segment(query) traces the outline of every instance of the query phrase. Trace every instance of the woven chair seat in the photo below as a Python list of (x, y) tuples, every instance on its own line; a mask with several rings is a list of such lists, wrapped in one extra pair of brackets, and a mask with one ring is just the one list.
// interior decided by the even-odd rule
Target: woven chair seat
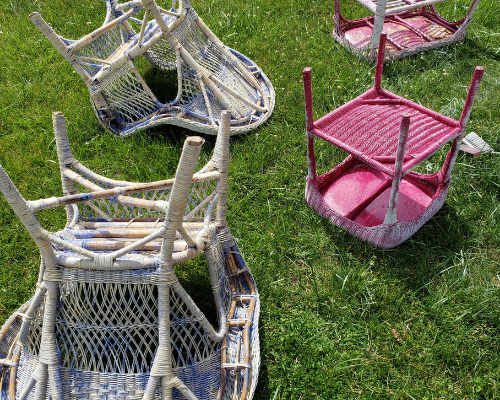
[[(31, 13), (30, 19), (66, 59), (87, 84), (92, 104), (100, 123), (115, 133), (124, 136), (144, 128), (160, 124), (173, 124), (204, 133), (217, 134), (222, 111), (229, 110), (231, 114), (231, 134), (243, 133), (255, 128), (267, 120), (274, 109), (275, 93), (272, 84), (259, 67), (246, 56), (225, 46), (202, 21), (188, 0), (175, 1), (170, 10), (163, 10), (152, 0), (137, 0), (120, 4), (114, 0), (106, 0), (107, 14), (103, 26), (78, 40), (70, 40), (57, 35), (37, 12)], [(177, 70), (176, 83), (171, 82), (165, 74), (165, 83), (177, 88), (177, 95), (171, 101), (165, 102), (160, 101), (154, 87), (150, 87), (134, 63), (141, 57), (159, 71)], [(142, 10), (145, 14), (142, 20), (135, 19)]]
[(313, 131), (315, 135), (354, 155), (358, 158), (381, 169), (395, 167), (386, 164), (394, 163), (398, 148), (399, 130), (402, 114), (406, 112), (410, 115), (410, 124), (406, 146), (406, 159), (403, 165), (403, 172), (406, 172), (439, 150), (444, 144), (457, 137), (461, 131), (460, 122), (423, 107), (418, 104), (397, 96), (387, 91), (374, 88), (336, 110), (315, 121)]
[[(187, 137), (175, 177), (164, 181), (140, 183), (113, 180), (90, 171), (73, 157), (69, 149), (64, 118), (61, 113), (54, 113), (54, 125), (63, 186), (64, 197), (25, 201), (0, 166), (0, 189), (39, 247), (42, 257), (40, 275), (34, 297), (9, 318), (0, 331), (0, 398), (32, 399), (174, 399), (251, 399), (255, 390), (260, 363), (258, 325), (260, 304), (255, 282), (225, 220), (228, 177), (230, 114), (224, 112), (212, 159), (201, 170), (195, 172), (203, 138)], [(208, 268), (209, 293), (213, 293), (213, 318), (206, 317), (176, 275), (177, 265), (203, 254)], [(40, 226), (34, 212), (60, 206), (66, 206), (66, 228), (52, 234)]]
[(449, 0), (412, 0), (392, 1), (370, 0), (356, 0), (376, 14), (370, 17), (353, 20), (348, 20), (343, 17), (340, 10), (340, 0), (335, 0), (335, 13), (334, 17), (335, 25), (333, 32), (334, 39), (360, 56), (375, 62), (377, 56), (376, 52), (382, 32), (387, 34), (387, 39), (385, 52), (386, 60), (406, 57), (412, 54), (447, 45), (464, 39), (466, 31), (479, 0), (473, 0), (465, 17), (458, 21), (448, 21), (440, 16), (432, 4), (448, 1)]
[[(439, 210), (444, 203), (451, 180), (451, 174), (466, 127), (472, 107), (484, 70), (481, 66), (475, 70), (461, 117), (459, 122), (385, 90), (380, 87), (387, 35), (383, 34), (380, 41), (374, 87), (332, 112), (314, 121), (312, 115), (311, 71), (308, 67), (303, 71), (308, 139), (308, 161), (309, 171), (306, 184), (306, 199), (311, 207), (337, 225), (375, 246), (383, 248), (391, 248), (405, 241)], [(314, 137), (321, 138), (350, 154), (341, 164), (319, 177), (316, 172), (316, 160), (314, 152)], [(446, 157), (442, 169), (432, 174), (415, 173), (412, 169), (430, 157), (448, 142), (453, 140), (453, 144)]]

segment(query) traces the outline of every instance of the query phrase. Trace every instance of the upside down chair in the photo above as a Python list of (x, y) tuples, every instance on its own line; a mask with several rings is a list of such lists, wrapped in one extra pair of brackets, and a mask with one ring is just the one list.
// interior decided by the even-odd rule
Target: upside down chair
[(387, 38), (385, 53), (387, 59), (393, 59), (402, 58), (415, 53), (450, 44), (464, 39), (466, 31), (479, 0), (473, 0), (465, 18), (455, 22), (447, 21), (436, 11), (434, 4), (450, 0), (356, 0), (370, 10), (374, 15), (370, 17), (354, 20), (348, 20), (343, 17), (340, 10), (340, 0), (335, 0), (334, 28), (333, 33), (334, 39), (360, 56), (376, 61), (377, 57), (377, 50), (381, 34), (386, 32)]
[[(306, 67), (303, 72), (306, 115), (308, 174), (306, 181), (306, 199), (309, 205), (321, 215), (356, 236), (379, 248), (391, 248), (403, 242), (412, 235), (443, 206), (451, 180), (451, 174), (469, 118), (473, 103), (484, 71), (483, 67), (476, 67), (459, 122), (381, 88), (386, 34), (380, 40), (374, 87), (337, 109), (315, 121), (313, 119), (311, 79), (311, 69)], [(321, 176), (317, 176), (314, 143), (314, 137), (323, 139), (350, 154), (341, 164)], [(414, 168), (434, 154), (449, 141), (453, 143), (445, 158), (443, 168), (436, 173), (428, 174), (413, 172)]]
[[(79, 40), (65, 39), (54, 32), (38, 13), (32, 13), (29, 18), (42, 32), (87, 84), (92, 105), (101, 124), (118, 135), (127, 135), (139, 129), (160, 124), (173, 124), (204, 133), (217, 134), (222, 110), (229, 110), (231, 114), (231, 134), (243, 133), (255, 128), (268, 119), (274, 109), (275, 97), (273, 86), (259, 67), (244, 55), (225, 46), (204, 23), (187, 0), (174, 0), (171, 9), (167, 10), (159, 7), (154, 0), (133, 0), (120, 4), (115, 0), (106, 0), (107, 16), (102, 26)], [(134, 63), (142, 56), (154, 67), (162, 71), (177, 70), (177, 95), (172, 101), (165, 103), (159, 101), (154, 87), (149, 87)], [(144, 14), (142, 21), (136, 18), (140, 12)]]
[[(6, 321), (0, 332), (1, 399), (31, 399), (251, 399), (256, 385), (260, 361), (258, 333), (259, 299), (255, 282), (225, 221), (228, 177), (229, 137), (229, 113), (223, 112), (215, 149), (211, 160), (195, 174), (195, 168), (203, 141), (200, 137), (187, 137), (174, 179), (139, 184), (113, 180), (92, 172), (74, 158), (70, 152), (63, 113), (54, 113), (54, 123), (64, 196), (31, 201), (24, 199), (0, 166), (0, 188), (40, 250), (42, 259), (35, 296)], [(218, 322), (215, 327), (200, 310), (176, 276), (176, 265), (196, 257), (205, 253)], [(66, 206), (66, 227), (55, 234), (43, 229), (33, 213), (58, 206)]]

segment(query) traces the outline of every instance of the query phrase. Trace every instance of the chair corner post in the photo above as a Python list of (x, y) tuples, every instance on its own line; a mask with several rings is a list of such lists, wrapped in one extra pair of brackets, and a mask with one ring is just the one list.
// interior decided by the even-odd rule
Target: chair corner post
[(476, 94), (477, 94), (484, 72), (484, 67), (480, 66), (477, 66), (473, 74), (460, 120), (460, 124), (461, 132), (454, 141), (452, 147), (446, 157), (441, 173), (444, 182), (448, 182), (451, 178), (451, 174), (454, 167), (461, 143), (464, 136)]
[(379, 88), (381, 87), (381, 82), (383, 71), (384, 62), (385, 54), (385, 47), (387, 38), (387, 34), (383, 33), (385, 34), (381, 34), (378, 46), (377, 61), (375, 75), (374, 87), (378, 89)]
[(308, 132), (313, 129), (313, 107), (312, 98), (311, 69), (311, 67), (304, 68), (303, 73), (304, 96), (305, 102), (305, 110), (306, 128)]
[(220, 193), (220, 197), (217, 204), (216, 220), (220, 223), (226, 221), (227, 202), (229, 159), (230, 156), (229, 151), (230, 127), (231, 112), (225, 109), (221, 114), (219, 132), (216, 143), (216, 147), (214, 151), (215, 155), (220, 159), (218, 161), (220, 176), (217, 189)]
[(396, 158), (394, 169), (394, 173), (388, 208), (384, 220), (384, 224), (391, 225), (397, 222), (397, 218), (396, 211), (399, 192), (399, 188), (403, 173), (402, 173), (407, 140), (409, 131), (410, 119), (410, 114), (405, 111), (402, 115)]
[(484, 67), (480, 66), (477, 66), (474, 71), (468, 91), (466, 99), (462, 113), (460, 119), (460, 124), (463, 130), (465, 131), (469, 118), (476, 95), (479, 89), (482, 78), (484, 74)]

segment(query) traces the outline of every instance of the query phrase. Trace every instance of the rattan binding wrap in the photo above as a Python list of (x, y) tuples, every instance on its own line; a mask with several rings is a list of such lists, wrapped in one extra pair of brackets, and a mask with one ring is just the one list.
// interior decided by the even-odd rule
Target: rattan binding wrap
[[(229, 151), (229, 113), (222, 113), (222, 122), (212, 158), (202, 169), (194, 173), (203, 139), (196, 137), (187, 137), (175, 177), (167, 180), (142, 184), (113, 180), (91, 172), (74, 158), (69, 149), (64, 118), (61, 113), (54, 113), (54, 121), (64, 197), (25, 201), (4, 171), (0, 168), (0, 189), (39, 247), (42, 257), (39, 279), (34, 297), (7, 321), (0, 332), (1, 399), (8, 399), (184, 399), (251, 399), (256, 386), (260, 362), (258, 327), (260, 304), (255, 282), (225, 221)], [(212, 325), (182, 286), (173, 267), (197, 256), (205, 253), (219, 327)], [(35, 211), (65, 205), (67, 212), (67, 225), (62, 231), (51, 233), (43, 229), (34, 215)]]
[[(231, 134), (238, 134), (252, 130), (267, 120), (273, 111), (275, 102), (275, 92), (268, 78), (254, 62), (242, 54), (225, 46), (203, 22), (188, 0), (175, 0), (169, 10), (162, 9), (152, 0), (135, 0), (120, 4), (115, 0), (106, 0), (107, 15), (102, 27), (78, 40), (65, 39), (54, 32), (38, 13), (31, 13), (30, 19), (56, 48), (87, 84), (92, 105), (101, 124), (116, 134), (126, 136), (137, 130), (161, 124), (173, 124), (207, 134), (217, 134), (223, 109), (231, 112)], [(177, 96), (171, 101), (162, 104), (155, 94), (155, 87), (150, 88), (133, 62), (142, 56), (155, 68), (161, 70), (177, 70)], [(145, 14), (141, 21), (134, 17), (143, 10)]]

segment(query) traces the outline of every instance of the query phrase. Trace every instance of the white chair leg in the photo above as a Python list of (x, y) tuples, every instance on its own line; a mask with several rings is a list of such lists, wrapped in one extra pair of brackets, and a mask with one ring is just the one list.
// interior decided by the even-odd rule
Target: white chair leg
[(374, 20), (374, 24), (371, 38), (368, 51), (370, 56), (373, 57), (375, 56), (375, 52), (379, 45), (380, 37), (382, 33), (385, 17), (387, 0), (378, 0), (377, 3)]
[(394, 171), (394, 175), (388, 209), (384, 220), (384, 224), (393, 224), (397, 222), (396, 210), (400, 183), (402, 176), (402, 169), (404, 160), (405, 150), (408, 135), (410, 120), (410, 115), (405, 112), (402, 116), (398, 146)]

